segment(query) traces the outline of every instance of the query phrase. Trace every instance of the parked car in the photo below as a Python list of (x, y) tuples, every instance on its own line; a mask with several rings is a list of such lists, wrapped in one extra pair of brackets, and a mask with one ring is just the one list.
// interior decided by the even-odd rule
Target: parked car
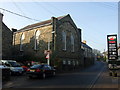
[(26, 70), (30, 68), (26, 65), (22, 63), (19, 63), (22, 68), (23, 68), (24, 72), (28, 71)]
[(36, 77), (40, 77), (44, 79), (48, 76), (55, 76), (56, 72), (56, 70), (52, 67), (48, 65), (44, 64), (45, 65), (39, 65), (41, 64), (37, 65), (33, 65), (32, 67), (29, 67), (31, 68), (27, 70), (27, 76), (30, 78)]
[(21, 66), (24, 70), (25, 73), (29, 68), (27, 66), (23, 65)]
[(1, 76), (3, 77), (0, 77), (0, 79), (1, 80), (4, 82), (4, 81), (9, 80), (10, 80), (10, 68), (9, 68), (6, 66), (2, 65), (2, 62), (0, 62), (0, 68), (1, 74), (0, 72), (1, 75), (0, 76)]
[(19, 74), (19, 75), (23, 74), (23, 69), (20, 65), (20, 64), (13, 60), (1, 60), (2, 64), (10, 68), (10, 71), (11, 75), (15, 74)]

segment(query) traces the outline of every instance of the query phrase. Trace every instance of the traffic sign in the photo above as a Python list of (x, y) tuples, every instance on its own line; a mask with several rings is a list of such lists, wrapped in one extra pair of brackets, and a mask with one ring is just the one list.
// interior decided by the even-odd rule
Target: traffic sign
[(48, 53), (46, 57), (46, 59), (49, 59), (50, 58), (50, 54)]

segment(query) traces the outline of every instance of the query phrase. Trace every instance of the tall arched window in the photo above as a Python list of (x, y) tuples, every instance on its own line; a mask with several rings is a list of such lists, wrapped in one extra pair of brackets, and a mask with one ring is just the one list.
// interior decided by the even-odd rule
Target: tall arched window
[(66, 50), (66, 32), (63, 31), (62, 34), (62, 38), (63, 50)]
[(37, 50), (38, 49), (39, 41), (40, 31), (38, 29), (35, 33), (35, 44), (34, 49)]
[(74, 37), (72, 33), (71, 36), (71, 51), (74, 52)]
[(20, 51), (23, 51), (23, 42), (25, 38), (25, 34), (23, 33), (22, 32), (20, 39)]

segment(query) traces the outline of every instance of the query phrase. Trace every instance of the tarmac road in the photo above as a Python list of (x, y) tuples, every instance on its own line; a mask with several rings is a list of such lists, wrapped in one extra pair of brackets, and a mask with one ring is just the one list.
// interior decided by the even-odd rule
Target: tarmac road
[(75, 72), (70, 72), (58, 74), (54, 77), (50, 77), (45, 79), (28, 79), (26, 75), (20, 76), (15, 76), (10, 79), (12, 80), (8, 82), (3, 84), (3, 88), (117, 88), (119, 87), (118, 83), (119, 85), (119, 77), (120, 76), (116, 77), (109, 76), (109, 73), (107, 68), (107, 64), (103, 62), (97, 61), (96, 60), (95, 65), (89, 67), (82, 70), (81, 69)]

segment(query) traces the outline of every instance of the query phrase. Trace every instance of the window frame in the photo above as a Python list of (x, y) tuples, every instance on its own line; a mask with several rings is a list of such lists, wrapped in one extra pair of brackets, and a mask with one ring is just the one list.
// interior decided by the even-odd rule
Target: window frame
[(75, 40), (73, 35), (72, 32), (70, 37), (71, 39), (71, 52), (75, 52)]
[(62, 50), (66, 51), (67, 49), (67, 44), (66, 46), (67, 39), (67, 35), (65, 31), (62, 31), (62, 46), (63, 44)]
[(25, 34), (23, 32), (20, 37), (20, 51), (23, 51), (23, 42), (25, 38)]
[(38, 50), (39, 40), (39, 39), (41, 32), (38, 30), (35, 31), (34, 40), (35, 40), (34, 43), (34, 50)]

